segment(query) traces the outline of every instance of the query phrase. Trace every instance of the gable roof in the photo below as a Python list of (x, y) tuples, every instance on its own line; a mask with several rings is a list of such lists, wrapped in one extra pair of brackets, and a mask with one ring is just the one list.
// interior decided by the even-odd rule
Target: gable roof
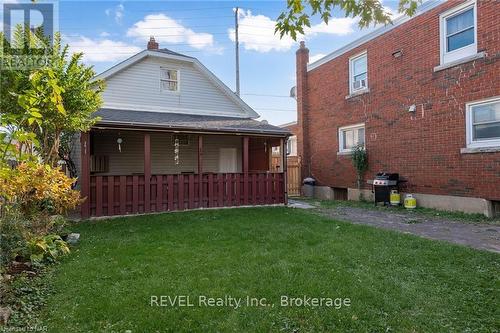
[(415, 13), (411, 18), (405, 15), (394, 19), (392, 23), (379, 28), (365, 35), (342, 47), (330, 53), (324, 57), (314, 62), (307, 65), (307, 70), (310, 71), (348, 52), (369, 41), (386, 33), (408, 21), (444, 3), (447, 0), (428, 0), (418, 7)]
[(105, 80), (123, 70), (147, 57), (154, 57), (173, 60), (182, 61), (193, 64), (194, 67), (198, 70), (211, 82), (231, 100), (239, 106), (246, 114), (250, 118), (254, 119), (261, 116), (257, 113), (238, 96), (196, 58), (184, 55), (164, 48), (165, 49), (151, 50), (144, 50), (125, 60), (97, 75), (94, 79), (100, 79)]
[(247, 118), (243, 118), (220, 116), (192, 115), (175, 113), (138, 111), (128, 110), (108, 109), (104, 108), (99, 110), (95, 115), (102, 118), (94, 127), (99, 127), (100, 125), (104, 127), (119, 126), (130, 128), (152, 128), (185, 131), (229, 132), (261, 134), (267, 134), (285, 136), (291, 134), (288, 130), (275, 126), (269, 124), (265, 122)]

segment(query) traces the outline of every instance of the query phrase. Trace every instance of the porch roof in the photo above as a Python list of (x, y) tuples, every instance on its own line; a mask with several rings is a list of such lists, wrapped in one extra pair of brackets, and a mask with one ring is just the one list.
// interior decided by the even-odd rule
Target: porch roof
[(282, 136), (286, 136), (291, 134), (288, 130), (263, 122), (248, 118), (225, 117), (217, 116), (197, 115), (162, 112), (153, 112), (102, 108), (95, 114), (102, 119), (95, 125), (107, 127), (115, 126), (127, 128), (150, 128), (193, 131), (226, 132), (256, 134), (266, 134)]

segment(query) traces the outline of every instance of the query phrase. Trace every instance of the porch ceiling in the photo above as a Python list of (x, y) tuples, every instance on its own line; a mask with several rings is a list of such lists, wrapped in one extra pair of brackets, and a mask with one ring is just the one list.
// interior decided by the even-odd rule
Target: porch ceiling
[(224, 117), (218, 116), (195, 115), (163, 112), (153, 112), (130, 110), (111, 109), (103, 108), (96, 113), (101, 119), (96, 126), (116, 126), (128, 128), (157, 128), (177, 130), (203, 131), (216, 132), (224, 132), (256, 134), (267, 134), (279, 136), (287, 136), (291, 134), (288, 130), (262, 122), (247, 118)]

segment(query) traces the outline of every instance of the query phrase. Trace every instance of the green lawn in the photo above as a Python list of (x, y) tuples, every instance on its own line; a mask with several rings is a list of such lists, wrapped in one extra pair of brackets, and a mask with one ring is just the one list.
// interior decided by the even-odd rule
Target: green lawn
[[(180, 332), (184, 331), (255, 332), (330, 332), (334, 331), (371, 332), (494, 332), (500, 328), (500, 255), (373, 228), (334, 221), (303, 211), (284, 208), (239, 209), (212, 210), (115, 219), (81, 224), (75, 227), (81, 234), (81, 243), (63, 263), (56, 268), (53, 284), (56, 288), (42, 314), (42, 320), (50, 332)], [(280, 300), (281, 295), (316, 297), (349, 298), (352, 306), (339, 308), (323, 306), (313, 307), (281, 307)], [(220, 297), (226, 296), (266, 298), (266, 306), (232, 308), (198, 306), (199, 296)], [(151, 295), (189, 295), (194, 307), (159, 307), (150, 305)]]

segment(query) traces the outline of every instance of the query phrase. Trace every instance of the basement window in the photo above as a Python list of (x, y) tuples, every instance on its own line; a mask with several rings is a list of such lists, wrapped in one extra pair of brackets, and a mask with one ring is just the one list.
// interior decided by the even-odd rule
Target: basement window
[(178, 70), (161, 67), (160, 68), (160, 90), (163, 91), (177, 92), (179, 89), (179, 72)]
[(440, 15), (440, 42), (441, 64), (444, 64), (457, 61), (477, 54), (477, 29), (476, 6), (475, 1), (469, 1)]
[(466, 104), (467, 112), (467, 148), (500, 147), (500, 97), (496, 97), (494, 98)]

